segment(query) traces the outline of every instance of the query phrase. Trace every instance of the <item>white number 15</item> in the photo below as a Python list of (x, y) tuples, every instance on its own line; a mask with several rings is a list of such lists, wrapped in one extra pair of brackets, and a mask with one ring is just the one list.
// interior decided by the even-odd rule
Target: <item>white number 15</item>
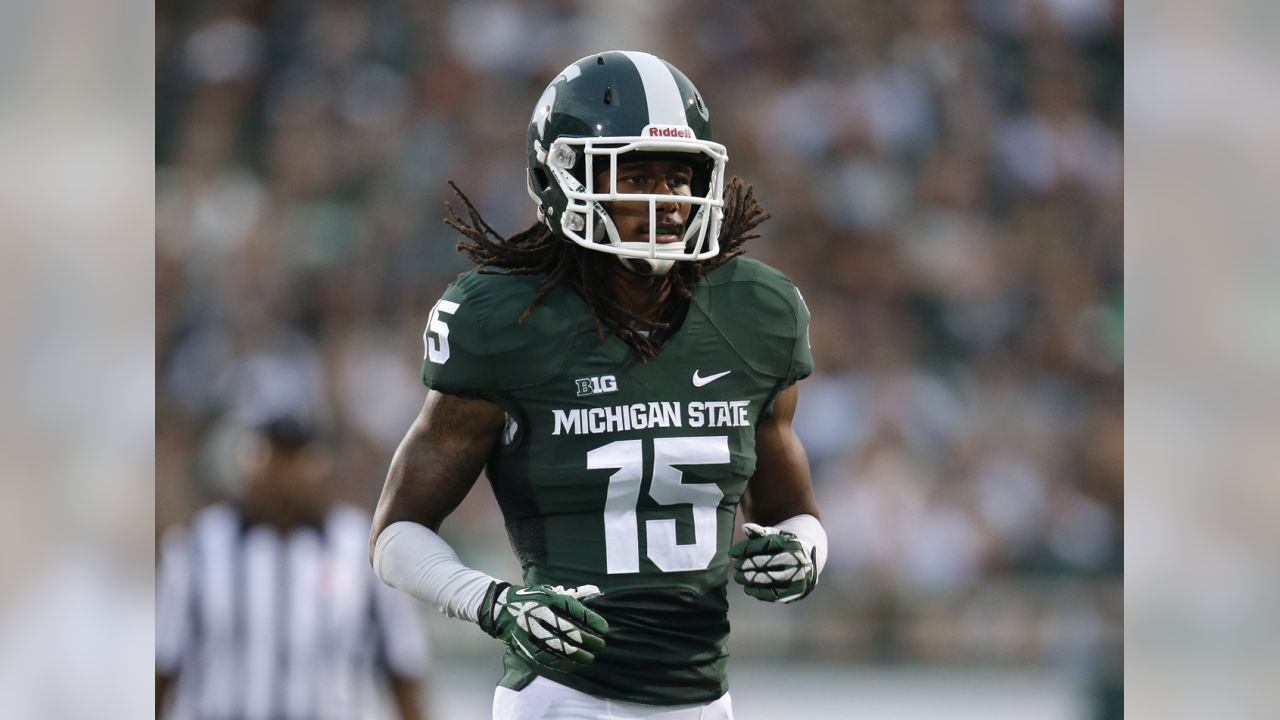
[[(724, 494), (715, 483), (681, 483), (682, 473), (674, 465), (708, 465), (729, 463), (731, 459), (727, 436), (657, 438), (653, 440), (655, 458), (649, 495), (660, 505), (688, 504), (692, 506), (694, 543), (680, 545), (676, 539), (676, 519), (652, 519), (646, 521), (647, 557), (663, 572), (702, 570), (708, 567), (716, 552), (717, 534), (717, 508)], [(587, 453), (587, 469), (618, 469), (610, 476), (604, 512), (607, 572), (611, 574), (640, 572), (639, 530), (636, 507), (642, 484), (642, 440), (621, 440), (604, 445)]]
[[(450, 353), (448, 340), (449, 326), (439, 317), (441, 313), (452, 315), (459, 307), (458, 303), (441, 299), (433, 307), (430, 313), (428, 325), (423, 334), (424, 345), (426, 351), (425, 355), (432, 363), (443, 364), (449, 359)], [(437, 337), (431, 337), (433, 332)]]

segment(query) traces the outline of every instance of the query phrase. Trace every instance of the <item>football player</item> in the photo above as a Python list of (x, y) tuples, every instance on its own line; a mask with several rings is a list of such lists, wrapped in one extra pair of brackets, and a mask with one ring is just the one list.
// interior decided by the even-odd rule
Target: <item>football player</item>
[[(780, 273), (740, 254), (766, 213), (737, 179), (725, 186), (726, 149), (711, 140), (708, 105), (685, 74), (649, 53), (614, 51), (591, 55), (567, 67), (542, 93), (528, 126), (528, 187), (539, 221), (514, 237), (500, 238), (459, 191), (469, 219), (451, 213), (448, 222), (467, 237), (460, 247), (480, 266), (452, 283), (428, 315), (422, 376), (429, 396), (393, 458), (372, 528), (371, 559), (381, 579), (452, 616), (474, 622), (508, 646), (492, 715), (503, 720), (598, 717), (731, 718), (726, 676), (727, 578), (731, 574), (754, 598), (788, 604), (811, 593), (827, 553), (803, 448), (792, 430), (799, 381), (812, 371), (807, 309), (797, 289)], [(464, 565), (436, 532), (485, 467), (525, 576), (517, 581), (498, 579)], [(747, 517), (745, 540), (730, 547), (738, 505)]]

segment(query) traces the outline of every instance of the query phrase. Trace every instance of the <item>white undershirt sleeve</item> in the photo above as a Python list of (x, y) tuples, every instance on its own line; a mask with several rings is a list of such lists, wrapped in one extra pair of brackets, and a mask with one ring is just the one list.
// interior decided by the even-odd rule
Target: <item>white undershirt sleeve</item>
[(807, 551), (812, 549), (815, 567), (815, 576), (820, 575), (825, 564), (828, 552), (828, 542), (826, 533), (819, 520), (811, 514), (802, 514), (788, 519), (777, 524), (777, 529), (791, 532), (798, 538)]
[(400, 521), (387, 526), (376, 539), (373, 562), (375, 572), (382, 581), (422, 602), (433, 606), (448, 616), (476, 622), (485, 593), (495, 578), (462, 564), (451, 546), (432, 530), (416, 522)]

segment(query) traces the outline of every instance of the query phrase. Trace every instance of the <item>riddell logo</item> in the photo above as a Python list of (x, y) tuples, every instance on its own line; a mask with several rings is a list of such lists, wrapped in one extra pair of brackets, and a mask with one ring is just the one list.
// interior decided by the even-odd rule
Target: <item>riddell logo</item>
[(694, 135), (691, 129), (685, 126), (650, 125), (645, 128), (644, 134), (650, 137), (665, 137), (669, 138), (674, 137), (692, 139)]

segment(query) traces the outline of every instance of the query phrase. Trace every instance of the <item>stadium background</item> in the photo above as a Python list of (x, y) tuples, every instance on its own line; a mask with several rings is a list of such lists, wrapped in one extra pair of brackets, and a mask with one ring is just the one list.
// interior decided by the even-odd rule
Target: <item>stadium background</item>
[[(811, 305), (817, 373), (802, 384), (798, 430), (807, 448), (833, 553), (819, 593), (796, 608), (771, 608), (733, 591), (732, 683), (738, 717), (947, 717), (1086, 718), (1119, 715), (1122, 602), (1122, 7), (1112, 0), (925, 0), (918, 2), (610, 2), (233, 0), (156, 4), (156, 531), (235, 488), (237, 427), (262, 399), (303, 404), (332, 427), (340, 492), (367, 507), (376, 499), (389, 457), (425, 394), (416, 378), (426, 313), (446, 283), (466, 267), (441, 219), (449, 178), (459, 183), (500, 232), (520, 230), (533, 219), (523, 185), (524, 125), (541, 88), (564, 65), (595, 50), (617, 47), (652, 51), (684, 69), (707, 98), (717, 139), (730, 147), (730, 171), (751, 182), (773, 217), (749, 252), (792, 276)], [(500, 650), (473, 629), (428, 613), (436, 660), (432, 697), (445, 718), (486, 711)], [(443, 530), (467, 561), (496, 574), (517, 572), (488, 487), (482, 482)]]

